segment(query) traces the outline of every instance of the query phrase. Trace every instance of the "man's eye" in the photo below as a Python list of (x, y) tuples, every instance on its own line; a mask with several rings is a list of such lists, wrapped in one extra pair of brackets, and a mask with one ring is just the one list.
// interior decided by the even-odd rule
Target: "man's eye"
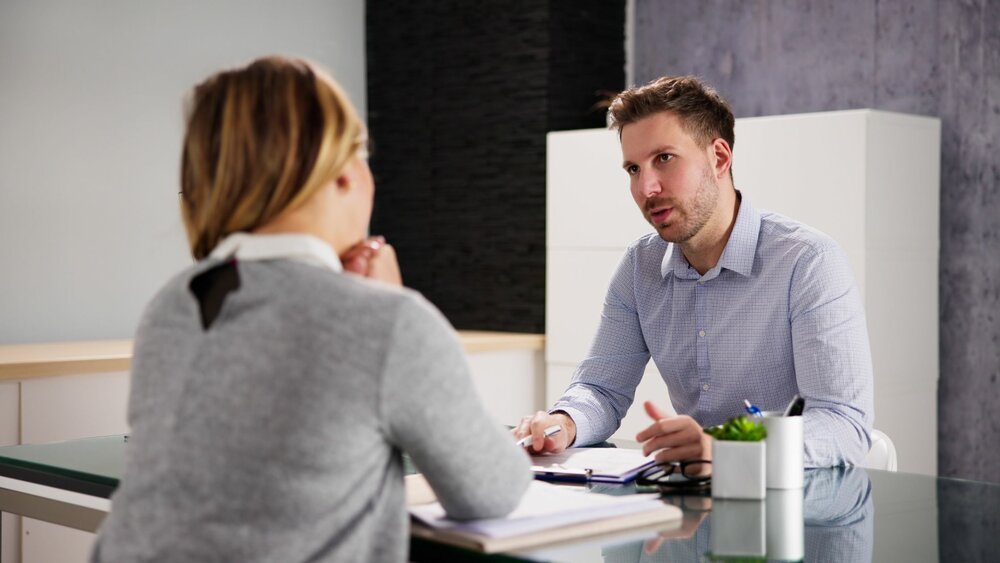
[(666, 153), (662, 153), (657, 156), (657, 157), (660, 162), (667, 162), (673, 159), (673, 155)]
[(637, 173), (639, 169), (640, 168), (636, 165), (630, 165), (625, 168), (625, 170), (629, 175), (633, 175)]

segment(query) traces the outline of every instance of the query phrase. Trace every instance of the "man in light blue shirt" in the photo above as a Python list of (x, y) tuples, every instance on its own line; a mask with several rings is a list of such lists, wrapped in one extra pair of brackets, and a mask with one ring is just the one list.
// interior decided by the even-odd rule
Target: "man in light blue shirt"
[[(597, 335), (565, 394), (549, 410), (523, 418), (514, 435), (533, 435), (534, 450), (559, 451), (570, 445), (584, 446), (605, 440), (615, 432), (631, 404), (648, 359), (652, 358), (667, 385), (677, 416), (668, 416), (650, 401), (644, 407), (654, 422), (636, 436), (645, 453), (657, 452), (658, 461), (711, 459), (711, 442), (701, 429), (742, 413), (744, 398), (767, 410), (781, 410), (797, 394), (805, 398), (804, 425), (806, 467), (860, 464), (869, 449), (873, 415), (873, 381), (870, 351), (862, 302), (845, 253), (831, 238), (781, 215), (756, 210), (734, 186), (731, 172), (734, 117), (728, 105), (714, 90), (691, 77), (665, 77), (618, 95), (608, 113), (620, 136), (624, 166), (635, 203), (657, 231), (631, 244), (610, 283)], [(557, 423), (566, 431), (544, 438), (542, 430)]]

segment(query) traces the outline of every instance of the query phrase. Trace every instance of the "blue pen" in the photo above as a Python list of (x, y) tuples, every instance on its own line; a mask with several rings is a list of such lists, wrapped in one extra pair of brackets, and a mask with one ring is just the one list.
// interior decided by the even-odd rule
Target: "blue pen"
[(756, 417), (761, 417), (764, 415), (757, 406), (749, 402), (748, 400), (744, 399), (745, 409), (747, 412), (749, 414)]

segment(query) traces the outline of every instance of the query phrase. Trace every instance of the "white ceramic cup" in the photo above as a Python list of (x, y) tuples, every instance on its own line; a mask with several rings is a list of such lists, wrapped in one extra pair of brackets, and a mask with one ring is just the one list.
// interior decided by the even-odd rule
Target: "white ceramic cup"
[(785, 417), (781, 411), (767, 411), (761, 420), (767, 430), (766, 447), (766, 488), (771, 489), (798, 489), (803, 487), (804, 477), (803, 416), (793, 416)]

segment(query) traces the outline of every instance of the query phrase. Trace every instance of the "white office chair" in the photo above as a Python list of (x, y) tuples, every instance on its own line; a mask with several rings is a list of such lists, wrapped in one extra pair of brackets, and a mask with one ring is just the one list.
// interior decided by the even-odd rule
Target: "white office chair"
[(872, 441), (872, 445), (870, 450), (863, 462), (862, 466), (868, 468), (897, 472), (897, 455), (896, 450), (892, 441), (886, 434), (874, 428), (871, 435)]

